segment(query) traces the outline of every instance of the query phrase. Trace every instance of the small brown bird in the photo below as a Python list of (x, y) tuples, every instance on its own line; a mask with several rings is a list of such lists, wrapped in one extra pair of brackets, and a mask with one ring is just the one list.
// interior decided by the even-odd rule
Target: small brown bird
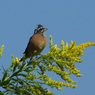
[[(47, 42), (47, 40), (45, 36), (45, 35), (47, 28), (45, 28), (41, 25), (39, 24), (37, 28), (37, 29), (34, 30), (34, 33), (32, 37), (30, 37), (27, 47), (24, 53), (22, 54), (25, 54), (25, 59), (38, 55), (39, 55), (46, 46)], [(20, 62), (24, 59), (22, 58), (21, 58)]]

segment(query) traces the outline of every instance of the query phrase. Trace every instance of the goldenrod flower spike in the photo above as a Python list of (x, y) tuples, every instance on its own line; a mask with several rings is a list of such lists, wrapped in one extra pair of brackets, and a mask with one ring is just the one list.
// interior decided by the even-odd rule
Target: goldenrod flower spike
[(50, 34), (50, 47), (53, 46), (52, 36)]
[(64, 41), (62, 39), (61, 43), (61, 47), (63, 51), (64, 49)]
[(83, 43), (77, 46), (78, 47), (81, 49), (85, 49), (87, 47), (91, 46), (95, 46), (95, 43), (93, 42), (86, 42), (88, 43)]
[(4, 50), (4, 45), (2, 45), (0, 51), (0, 58), (2, 56), (3, 48)]
[(65, 47), (65, 51), (69, 50), (68, 49), (68, 43), (66, 43)]

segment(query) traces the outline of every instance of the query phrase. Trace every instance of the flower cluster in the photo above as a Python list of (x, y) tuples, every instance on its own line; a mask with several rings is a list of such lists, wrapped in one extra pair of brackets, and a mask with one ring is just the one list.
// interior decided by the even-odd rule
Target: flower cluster
[[(69, 87), (73, 88), (77, 87), (76, 82), (77, 81), (73, 81), (70, 77), (71, 74), (75, 75), (77, 77), (81, 77), (82, 75), (81, 73), (80, 75), (80, 70), (77, 69), (75, 64), (83, 62), (83, 61), (81, 58), (81, 57), (83, 54), (83, 49), (90, 46), (95, 46), (95, 43), (93, 42), (82, 43), (82, 44), (75, 46), (76, 41), (70, 41), (70, 44), (66, 43), (64, 43), (63, 39), (61, 42), (61, 48), (58, 48), (56, 44), (54, 46), (53, 43), (51, 35), (50, 38), (50, 48), (49, 52), (45, 54), (46, 55), (40, 57), (36, 57), (35, 59), (30, 58), (30, 61), (28, 62), (26, 62), (24, 56), (23, 59), (22, 64), (20, 63), (20, 59), (17, 58), (17, 56), (14, 60), (13, 55), (11, 56), (12, 58), (12, 65), (4, 71), (3, 76), (1, 81), (0, 79), (0, 83), (3, 88), (7, 89), (7, 88), (11, 89), (12, 92), (16, 94), (20, 94), (17, 92), (19, 92), (24, 95), (54, 95), (53, 93), (48, 90), (50, 89), (45, 88), (44, 85), (50, 86), (51, 88), (55, 88), (54, 87), (58, 90), (60, 90), (60, 91), (64, 89), (63, 87)], [(49, 75), (51, 72), (57, 77), (59, 78), (59, 81), (58, 81), (55, 79), (50, 78)], [(4, 46), (2, 46), (0, 50), (0, 56), (2, 56), (2, 51)], [(60, 81), (61, 78), (64, 81)], [(7, 93), (7, 90), (6, 91)]]
[(19, 60), (21, 60), (16, 57), (14, 60), (13, 55), (11, 55), (12, 61), (12, 63), (16, 64), (20, 63)]
[[(56, 47), (58, 46), (56, 45), (53, 46), (52, 38), (50, 35), (50, 50), (46, 55), (47, 58), (53, 62), (54, 62), (57, 64), (55, 65), (56, 69), (52, 71), (56, 72), (58, 75), (58, 72), (60, 72), (64, 71), (65, 73), (64, 68), (66, 68), (69, 72), (69, 74), (72, 73), (77, 76), (79, 77), (83, 75), (79, 74), (80, 72), (81, 71), (77, 70), (75, 64), (76, 62), (79, 63), (83, 61), (80, 57), (83, 55), (83, 49), (85, 49), (87, 47), (91, 46), (95, 46), (95, 43), (94, 42), (90, 43), (92, 42), (84, 43), (83, 43), (77, 46), (75, 46), (76, 41), (73, 42), (72, 40), (68, 46), (68, 44), (67, 42), (64, 46), (64, 42), (62, 39), (61, 44), (61, 49)], [(62, 74), (64, 73), (59, 73)], [(59, 70), (58, 68), (59, 66)]]

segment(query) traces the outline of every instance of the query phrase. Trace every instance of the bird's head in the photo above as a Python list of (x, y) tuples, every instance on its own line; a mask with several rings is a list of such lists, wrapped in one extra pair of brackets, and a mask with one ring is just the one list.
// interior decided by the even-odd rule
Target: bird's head
[(37, 28), (37, 29), (34, 30), (34, 34), (40, 34), (45, 36), (45, 35), (47, 28), (45, 28), (41, 25), (39, 24)]

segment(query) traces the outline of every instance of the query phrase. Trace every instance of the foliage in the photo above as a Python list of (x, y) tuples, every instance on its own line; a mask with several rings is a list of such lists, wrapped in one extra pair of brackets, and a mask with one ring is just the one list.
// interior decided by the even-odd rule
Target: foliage
[[(50, 35), (50, 48), (49, 52), (44, 55), (46, 56), (36, 57), (34, 61), (31, 57), (29, 62), (27, 62), (24, 57), (24, 59), (22, 63), (20, 63), (18, 58), (14, 59), (13, 54), (12, 57), (12, 63), (10, 67), (5, 70), (4, 70), (2, 78), (0, 81), (0, 86), (5, 89), (4, 91), (0, 91), (1, 94), (0, 95), (2, 95), (5, 93), (13, 93), (17, 95), (54, 95), (53, 93), (49, 91), (48, 86), (52, 87), (50, 88), (54, 88), (54, 87), (59, 90), (63, 90), (63, 88), (64, 86), (74, 88), (78, 86), (74, 85), (77, 83), (68, 77), (71, 75), (69, 74), (73, 74), (77, 77), (81, 77), (82, 75), (81, 73), (80, 75), (80, 70), (77, 70), (75, 64), (76, 63), (81, 63), (83, 60), (80, 58), (83, 54), (83, 49), (90, 46), (95, 46), (95, 43), (91, 42), (85, 43), (83, 43), (79, 45), (75, 46), (76, 41), (71, 41), (69, 45), (66, 42), (65, 46), (63, 41), (61, 41), (61, 49), (56, 46), (58, 45), (54, 45), (53, 47), (52, 37)], [(58, 81), (54, 80), (47, 75), (46, 72), (50, 73), (52, 72), (58, 75), (63, 81)], [(3, 45), (0, 50), (0, 54), (2, 55)], [(44, 87), (47, 85), (47, 88)]]

